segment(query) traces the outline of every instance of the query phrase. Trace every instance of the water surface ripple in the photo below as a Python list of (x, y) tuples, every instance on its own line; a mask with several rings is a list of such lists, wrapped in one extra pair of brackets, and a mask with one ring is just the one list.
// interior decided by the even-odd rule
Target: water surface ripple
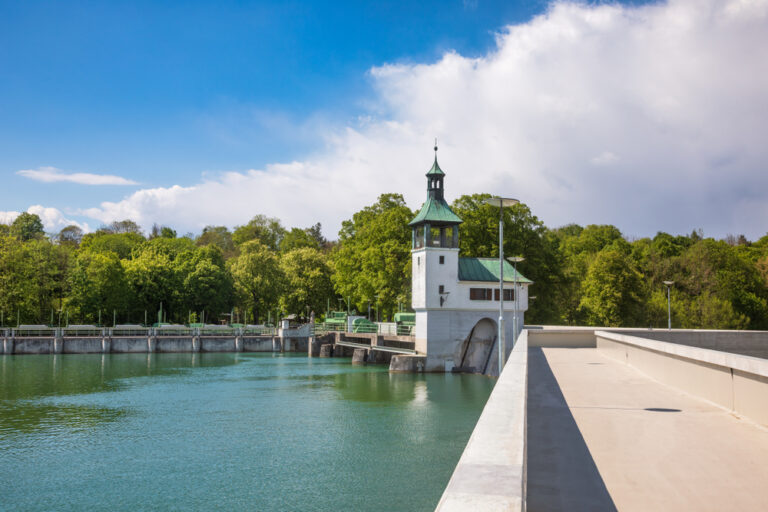
[(198, 354), (145, 354), (0, 356), (0, 480), (3, 484), (0, 510), (282, 510), (311, 511), (361, 510), (380, 511), (432, 510), (436, 505), (491, 390), (494, 382), (481, 376), (388, 374), (386, 366), (353, 367), (347, 359), (309, 359), (302, 355), (202, 353)]

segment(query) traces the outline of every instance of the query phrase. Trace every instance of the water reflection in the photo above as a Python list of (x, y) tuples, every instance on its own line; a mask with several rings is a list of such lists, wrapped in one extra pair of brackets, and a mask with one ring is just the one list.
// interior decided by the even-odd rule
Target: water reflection
[(46, 355), (0, 355), (0, 400), (16, 400), (120, 390), (124, 386), (120, 379), (144, 376), (181, 374), (194, 367), (221, 367), (237, 364), (243, 356), (235, 353), (174, 353), (156, 354), (68, 354)]
[(384, 371), (357, 371), (353, 372), (335, 374), (333, 380), (335, 389), (344, 399), (375, 404), (385, 403), (389, 404), (406, 403), (414, 400), (414, 380), (424, 380), (423, 376), (411, 374), (390, 374)]
[(492, 381), (478, 376), (389, 374), (385, 366), (352, 367), (347, 359), (307, 359), (305, 355), (210, 353), (5, 356), (0, 361), (0, 474), (13, 476), (4, 489), (0, 509), (31, 510), (89, 510), (366, 510), (375, 512), (434, 509), (492, 386)]
[(220, 367), (237, 364), (241, 356), (237, 354), (207, 353), (181, 353), (177, 354), (66, 354), (44, 355), (0, 355), (0, 438), (16, 433), (27, 433), (55, 429), (79, 430), (91, 428), (100, 423), (115, 421), (129, 413), (126, 409), (59, 403), (61, 397), (120, 391), (127, 387), (125, 379), (136, 377), (183, 374), (193, 367)]

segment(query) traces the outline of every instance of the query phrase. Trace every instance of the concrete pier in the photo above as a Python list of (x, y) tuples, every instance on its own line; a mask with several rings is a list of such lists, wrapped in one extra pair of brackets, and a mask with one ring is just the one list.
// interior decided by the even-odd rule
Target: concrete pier
[(352, 364), (366, 364), (368, 357), (368, 350), (364, 349), (355, 349), (352, 358)]

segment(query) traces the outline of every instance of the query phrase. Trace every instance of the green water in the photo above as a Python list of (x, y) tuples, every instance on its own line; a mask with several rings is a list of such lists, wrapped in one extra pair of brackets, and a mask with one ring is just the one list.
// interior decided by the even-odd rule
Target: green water
[(117, 354), (105, 355), (0, 356), (0, 510), (368, 510), (377, 511), (432, 510), (439, 499), (494, 383), (481, 376), (388, 374), (386, 366), (352, 367), (348, 359), (309, 359), (302, 355), (244, 354)]

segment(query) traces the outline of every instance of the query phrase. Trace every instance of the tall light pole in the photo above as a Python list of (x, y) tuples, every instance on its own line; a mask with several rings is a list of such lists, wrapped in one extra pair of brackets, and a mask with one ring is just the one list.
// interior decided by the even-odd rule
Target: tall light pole
[(503, 245), (503, 207), (508, 206), (512, 206), (519, 203), (519, 201), (511, 198), (492, 197), (485, 200), (486, 203), (499, 208), (499, 263), (500, 267), (499, 286), (499, 308), (498, 331), (499, 348), (498, 355), (499, 374), (500, 376), (504, 366), (506, 353), (504, 327), (503, 304), (504, 300), (503, 293), (503, 287), (504, 275), (503, 270), (504, 266)]
[(670, 288), (673, 284), (674, 286), (674, 281), (663, 281), (663, 282), (667, 287), (668, 309), (668, 329), (671, 330), (671, 309), (670, 292)]
[(518, 334), (518, 290), (517, 279), (516, 264), (525, 260), (525, 258), (520, 256), (506, 258), (513, 263), (514, 273), (513, 287), (514, 292), (513, 297), (514, 305), (513, 328), (513, 347), (516, 342)]

